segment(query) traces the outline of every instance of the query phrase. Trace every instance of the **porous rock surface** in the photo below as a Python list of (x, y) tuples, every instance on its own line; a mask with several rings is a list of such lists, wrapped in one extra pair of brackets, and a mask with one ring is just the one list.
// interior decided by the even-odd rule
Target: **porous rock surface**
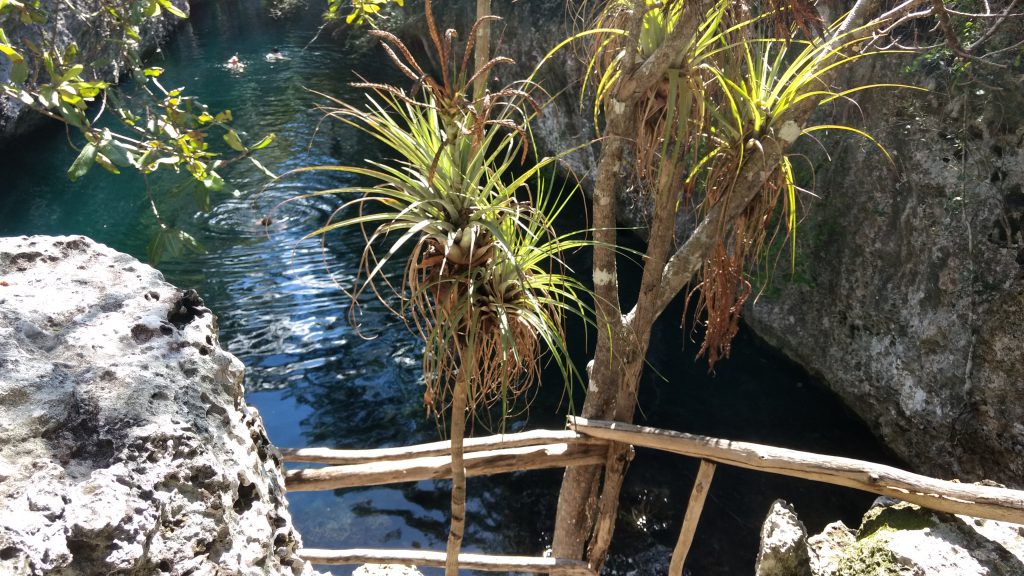
[(775, 500), (761, 529), (761, 544), (755, 566), (755, 576), (811, 576), (807, 547), (807, 535), (806, 528), (797, 516), (792, 506), (781, 500)]
[[(773, 283), (744, 316), (759, 335), (819, 376), (912, 468), (933, 476), (971, 481), (990, 479), (1018, 488), (1024, 486), (1024, 361), (1024, 111), (1024, 74), (1007, 70), (961, 85), (941, 84), (928, 75), (903, 76), (909, 82), (929, 88), (931, 93), (873, 89), (861, 94), (858, 106), (844, 112), (888, 149), (894, 166), (868, 141), (847, 136), (826, 139), (832, 162), (812, 152), (819, 199), (805, 197), (807, 217), (799, 226), (796, 270), (780, 264)], [(859, 71), (858, 83), (879, 82), (913, 60), (881, 60)]]
[(315, 574), (294, 552), (301, 545), (287, 509), (280, 460), (267, 437), (258, 413), (244, 403), (242, 392), (243, 364), (219, 347), (216, 318), (195, 294), (172, 286), (154, 269), (85, 237), (0, 237), (0, 574), (96, 575), (101, 574)]
[[(821, 533), (806, 539), (802, 546), (777, 547), (770, 539), (763, 539), (759, 556), (771, 554), (793, 570), (776, 574), (804, 574), (816, 576), (1017, 576), (1024, 573), (1024, 526), (929, 511), (912, 504), (887, 498), (879, 498), (865, 515), (858, 530), (852, 530), (839, 521), (829, 525)], [(776, 522), (778, 512), (774, 506), (765, 526)]]

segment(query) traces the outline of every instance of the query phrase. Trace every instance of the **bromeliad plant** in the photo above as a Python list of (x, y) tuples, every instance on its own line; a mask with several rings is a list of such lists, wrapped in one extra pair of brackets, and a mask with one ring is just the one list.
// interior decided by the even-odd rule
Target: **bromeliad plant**
[[(361, 107), (334, 100), (327, 114), (358, 129), (385, 145), (394, 156), (387, 162), (368, 161), (367, 166), (316, 167), (304, 170), (336, 170), (356, 175), (370, 184), (322, 191), (314, 194), (350, 196), (329, 223), (309, 236), (324, 235), (338, 228), (360, 226), (367, 240), (351, 297), (353, 323), (357, 323), (359, 299), (369, 291), (405, 320), (424, 340), (425, 404), (440, 416), (449, 405), (453, 479), (452, 504), (446, 574), (456, 575), (465, 519), (465, 473), (462, 447), (467, 417), (478, 407), (500, 401), (504, 415), (514, 399), (537, 381), (545, 348), (568, 380), (574, 372), (567, 355), (562, 321), (565, 313), (585, 313), (579, 297), (583, 285), (562, 273), (560, 252), (584, 244), (573, 237), (559, 237), (552, 225), (571, 195), (555, 193), (543, 176), (555, 158), (527, 163), (530, 138), (528, 121), (537, 106), (527, 92), (528, 83), (472, 96), (474, 82), (508, 59), (494, 58), (470, 74), (469, 59), (474, 33), (460, 65), (453, 51), (455, 32), (437, 33), (429, 0), (426, 4), (428, 28), (442, 66), (439, 81), (426, 73), (396, 36), (375, 30), (398, 69), (415, 82), (412, 94), (392, 85), (363, 83), (368, 101)], [(400, 261), (403, 269), (400, 283), (388, 278), (389, 263)]]
[[(717, 206), (737, 202), (736, 182), (743, 165), (763, 159), (762, 139), (769, 136), (791, 142), (803, 134), (829, 129), (850, 131), (875, 142), (870, 135), (849, 126), (833, 125), (802, 127), (792, 120), (799, 112), (843, 98), (861, 90), (883, 86), (912, 88), (895, 84), (877, 84), (839, 91), (827, 83), (834, 70), (867, 56), (897, 52), (892, 50), (856, 51), (863, 38), (862, 30), (837, 31), (836, 24), (823, 30), (814, 10), (801, 0), (740, 4), (724, 0), (709, 3), (698, 22), (689, 24), (685, 14), (694, 14), (696, 4), (679, 0), (612, 0), (604, 6), (598, 18), (595, 48), (588, 69), (588, 80), (596, 87), (595, 117), (604, 106), (617, 105), (612, 100), (632, 62), (648, 59), (678, 27), (688, 27), (686, 41), (669, 66), (664, 78), (640, 99), (633, 122), (636, 188), (652, 200), (660, 194), (674, 195), (673, 205), (700, 219)], [(712, 364), (729, 354), (729, 345), (737, 330), (740, 308), (753, 291), (744, 271), (766, 253), (765, 244), (773, 228), (781, 225), (790, 241), (795, 243), (798, 188), (789, 156), (763, 168), (769, 175), (759, 193), (736, 219), (719, 229), (695, 290), (698, 316), (704, 315), (706, 332), (700, 351)], [(643, 10), (641, 18), (634, 17), (633, 10)]]

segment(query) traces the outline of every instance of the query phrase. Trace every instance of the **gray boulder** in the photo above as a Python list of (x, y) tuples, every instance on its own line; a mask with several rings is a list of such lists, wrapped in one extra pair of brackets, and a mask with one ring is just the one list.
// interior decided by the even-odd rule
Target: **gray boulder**
[(796, 515), (793, 506), (781, 500), (775, 500), (761, 530), (761, 545), (756, 561), (755, 576), (811, 576), (808, 553), (806, 528)]
[[(787, 570), (770, 572), (774, 575), (853, 576), (1019, 576), (1024, 573), (1024, 526), (935, 512), (898, 500), (879, 498), (865, 515), (858, 530), (853, 530), (838, 522), (828, 525), (823, 532), (807, 539), (803, 546), (780, 547), (772, 538), (763, 538), (759, 555), (759, 571), (761, 557), (771, 555), (776, 559), (776, 565), (785, 566)], [(778, 523), (779, 512), (774, 508), (766, 523)], [(784, 525), (799, 521), (784, 514)]]
[(294, 553), (301, 544), (287, 509), (280, 459), (268, 440), (259, 415), (242, 400), (243, 364), (219, 347), (216, 319), (193, 291), (181, 292), (152, 268), (85, 237), (34, 237), (0, 238), (0, 574), (94, 575), (99, 574), (314, 574)]

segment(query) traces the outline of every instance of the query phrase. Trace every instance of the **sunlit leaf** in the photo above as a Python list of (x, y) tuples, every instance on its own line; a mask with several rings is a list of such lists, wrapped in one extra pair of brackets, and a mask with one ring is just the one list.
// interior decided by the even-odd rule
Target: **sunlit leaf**
[(99, 151), (107, 158), (116, 165), (122, 167), (127, 167), (135, 165), (133, 154), (123, 144), (109, 139), (99, 145)]
[(105, 156), (100, 153), (95, 156), (95, 162), (109, 172), (115, 174), (120, 174), (120, 170)]
[(263, 138), (256, 144), (251, 147), (252, 150), (259, 150), (264, 148), (270, 145), (276, 138), (276, 134), (272, 133)]
[(84, 71), (84, 66), (81, 64), (75, 64), (68, 69), (60, 78), (59, 82), (63, 83), (76, 78)]
[(224, 182), (223, 178), (216, 173), (212, 171), (208, 173), (207, 177), (202, 180), (203, 185), (209, 190), (213, 192), (220, 191), (223, 187), (225, 182)]
[(82, 149), (78, 156), (68, 170), (68, 175), (71, 181), (75, 181), (79, 178), (87, 173), (94, 163), (96, 158), (97, 152), (96, 146), (91, 143), (87, 143)]
[(249, 159), (259, 170), (272, 179), (276, 179), (278, 177), (274, 173), (269, 170), (261, 163), (254, 157), (250, 156)]
[(13, 63), (22, 62), (24, 58), (14, 47), (9, 44), (5, 42), (0, 42), (0, 51), (8, 57)]
[(246, 152), (246, 148), (245, 148), (236, 132), (233, 130), (229, 130), (224, 134), (223, 138), (228, 145), (234, 150), (238, 152)]
[(157, 0), (159, 3), (166, 11), (179, 18), (187, 18), (187, 14), (182, 11), (178, 8), (169, 0)]

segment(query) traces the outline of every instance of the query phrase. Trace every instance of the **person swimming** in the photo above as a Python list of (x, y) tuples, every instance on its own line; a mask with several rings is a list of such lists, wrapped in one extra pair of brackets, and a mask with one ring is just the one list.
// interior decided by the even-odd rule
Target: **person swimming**
[(229, 70), (239, 72), (244, 70), (245, 65), (238, 57), (238, 53), (236, 53), (227, 61), (226, 65)]
[(274, 47), (270, 53), (266, 54), (265, 59), (269, 62), (276, 62), (289, 60), (289, 58), (284, 55), (278, 47)]

